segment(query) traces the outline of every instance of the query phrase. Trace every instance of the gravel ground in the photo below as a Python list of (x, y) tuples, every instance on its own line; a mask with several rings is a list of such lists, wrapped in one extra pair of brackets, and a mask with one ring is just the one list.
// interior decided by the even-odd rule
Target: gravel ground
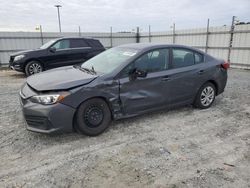
[(17, 93), (22, 83), (26, 80), (22, 74), (11, 71), (0, 71), (0, 187), (233, 187), (250, 187), (250, 71), (231, 69), (229, 73), (228, 84), (224, 93), (216, 98), (214, 105), (208, 110), (199, 110), (188, 106), (169, 111), (163, 111), (115, 122), (111, 126), (105, 133), (97, 137), (88, 137), (74, 133), (58, 135), (45, 135), (26, 131), (19, 104)]

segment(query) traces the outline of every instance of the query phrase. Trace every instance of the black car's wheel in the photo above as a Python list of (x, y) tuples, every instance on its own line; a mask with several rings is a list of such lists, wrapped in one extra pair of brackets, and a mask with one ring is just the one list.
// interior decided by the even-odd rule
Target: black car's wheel
[(215, 84), (213, 84), (209, 82), (205, 84), (204, 84), (199, 90), (196, 97), (194, 104), (195, 107), (203, 109), (209, 108), (212, 104), (214, 102), (216, 93), (216, 89), (214, 85)]
[(76, 114), (76, 127), (77, 131), (89, 136), (96, 136), (100, 134), (105, 131), (108, 127), (111, 121), (111, 113), (107, 103), (103, 100), (99, 98), (95, 98), (86, 101), (80, 105)]
[(28, 77), (29, 76), (33, 74), (39, 73), (43, 71), (43, 67), (41, 63), (37, 61), (30, 61), (25, 67), (25, 73)]

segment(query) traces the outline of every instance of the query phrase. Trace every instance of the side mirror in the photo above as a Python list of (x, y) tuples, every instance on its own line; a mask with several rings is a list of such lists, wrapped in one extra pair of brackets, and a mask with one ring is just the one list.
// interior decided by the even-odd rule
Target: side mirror
[(145, 78), (147, 76), (147, 72), (145, 71), (136, 69), (135, 74), (136, 74), (136, 78), (137, 77)]
[(51, 47), (50, 49), (49, 47), (49, 51), (52, 53), (55, 53), (56, 52), (56, 48), (55, 47)]
[(142, 70), (136, 69), (134, 69), (130, 74), (130, 80), (135, 80), (135, 79), (140, 77), (141, 78), (145, 78), (147, 76), (147, 72)]

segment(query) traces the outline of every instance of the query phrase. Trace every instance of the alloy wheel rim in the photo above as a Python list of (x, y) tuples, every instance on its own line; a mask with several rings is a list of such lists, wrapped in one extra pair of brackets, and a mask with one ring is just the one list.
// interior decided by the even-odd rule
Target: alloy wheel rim
[(210, 86), (205, 87), (203, 90), (202, 90), (200, 99), (203, 106), (208, 106), (213, 102), (215, 95), (214, 89)]
[(41, 72), (42, 72), (42, 68), (40, 64), (36, 63), (34, 63), (30, 65), (29, 68), (29, 73), (31, 74), (35, 74)]

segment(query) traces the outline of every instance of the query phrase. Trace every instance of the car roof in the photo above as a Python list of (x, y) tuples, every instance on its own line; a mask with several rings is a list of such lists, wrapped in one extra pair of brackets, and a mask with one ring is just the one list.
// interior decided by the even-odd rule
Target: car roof
[(155, 43), (132, 43), (130, 44), (126, 44), (118, 46), (118, 47), (125, 48), (129, 48), (141, 51), (153, 49), (157, 48), (172, 47), (184, 48), (197, 51), (201, 53), (205, 53), (204, 52), (200, 50), (189, 46), (174, 44)]
[(82, 37), (78, 36), (80, 37), (65, 37), (57, 38), (57, 40), (66, 39), (81, 39), (94, 40), (98, 40), (93, 38), (87, 37)]

